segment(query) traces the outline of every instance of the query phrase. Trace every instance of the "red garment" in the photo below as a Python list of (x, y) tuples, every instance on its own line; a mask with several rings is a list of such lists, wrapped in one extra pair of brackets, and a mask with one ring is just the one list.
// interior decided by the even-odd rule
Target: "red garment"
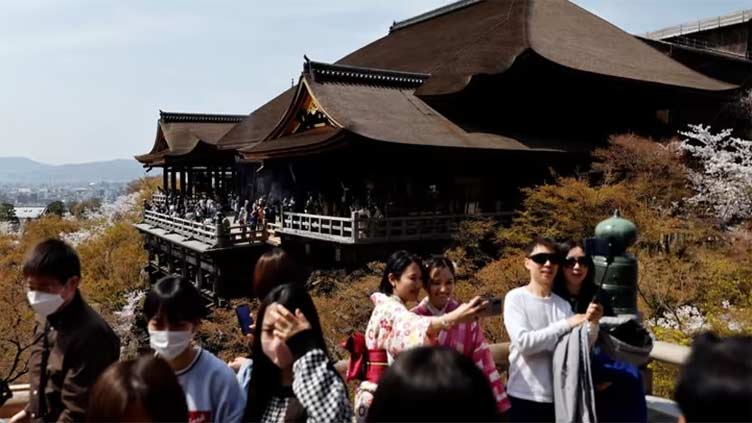
[[(491, 353), (479, 322), (462, 323), (455, 325), (448, 330), (442, 330), (438, 336), (438, 344), (452, 348), (472, 359), (488, 378), (497, 404), (497, 409), (503, 413), (511, 407), (504, 385), (494, 363)], [(461, 303), (451, 298), (443, 310), (438, 310), (429, 303), (426, 297), (411, 312), (425, 316), (439, 316), (452, 311), (458, 307)]]

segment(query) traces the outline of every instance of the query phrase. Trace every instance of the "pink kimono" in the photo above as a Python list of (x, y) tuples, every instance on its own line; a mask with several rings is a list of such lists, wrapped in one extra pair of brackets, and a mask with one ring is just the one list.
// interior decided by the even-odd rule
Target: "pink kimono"
[[(475, 322), (457, 324), (448, 330), (443, 330), (439, 333), (437, 344), (453, 348), (473, 360), (488, 378), (497, 403), (497, 409), (501, 414), (511, 407), (504, 385), (497, 370), (480, 324)], [(443, 310), (438, 310), (428, 302), (428, 298), (424, 298), (419, 305), (412, 309), (413, 313), (426, 316), (440, 316), (456, 309), (461, 303), (451, 298)]]
[[(389, 365), (401, 351), (427, 344), (433, 343), (433, 339), (426, 334), (432, 319), (411, 313), (397, 296), (391, 296), (376, 292), (370, 297), (375, 307), (369, 320), (365, 334), (366, 347), (370, 350), (386, 350)], [(370, 381), (362, 381), (355, 394), (355, 409), (356, 421), (361, 422), (365, 421), (368, 409), (371, 405), (377, 384)]]

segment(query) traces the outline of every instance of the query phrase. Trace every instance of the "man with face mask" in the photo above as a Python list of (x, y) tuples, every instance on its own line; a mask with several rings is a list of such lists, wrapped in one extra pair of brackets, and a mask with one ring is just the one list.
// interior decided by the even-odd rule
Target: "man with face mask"
[(151, 347), (157, 356), (166, 360), (175, 372), (179, 383), (185, 392), (188, 409), (188, 418), (190, 423), (210, 422), (241, 422), (245, 405), (245, 398), (232, 370), (221, 360), (208, 351), (201, 348), (193, 343), (193, 338), (202, 319), (207, 314), (206, 303), (197, 289), (186, 280), (172, 276), (166, 276), (158, 281), (147, 294), (143, 310), (146, 318)]
[(35, 422), (50, 421), (82, 421), (87, 407), (89, 391), (102, 371), (119, 358), (120, 344), (119, 339), (104, 320), (85, 302), (78, 289), (80, 278), (80, 261), (74, 249), (62, 241), (55, 239), (48, 239), (36, 245), (28, 254), (23, 265), (23, 271), (29, 304), (36, 313), (38, 323), (35, 333), (29, 362), (31, 391), (27, 407), (12, 418), (11, 423), (30, 421)]

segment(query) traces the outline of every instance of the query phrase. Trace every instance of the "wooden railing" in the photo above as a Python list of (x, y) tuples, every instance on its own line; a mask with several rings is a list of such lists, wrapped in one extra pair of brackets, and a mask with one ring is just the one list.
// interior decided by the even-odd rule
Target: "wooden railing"
[(217, 240), (216, 227), (212, 225), (208, 225), (201, 222), (197, 222), (161, 213), (151, 210), (144, 210), (144, 222), (183, 236), (188, 239), (195, 239), (212, 245), (216, 244)]
[(712, 29), (719, 28), (736, 24), (743, 23), (749, 20), (752, 15), (752, 10), (743, 10), (728, 15), (705, 19), (694, 22), (687, 23), (666, 28), (656, 31), (646, 33), (644, 37), (659, 40), (669, 38), (681, 35), (690, 34)]
[(350, 244), (355, 243), (357, 233), (353, 230), (355, 226), (355, 213), (350, 218), (287, 212), (283, 212), (281, 216), (281, 226), (277, 230), (278, 233), (297, 235), (304, 237)]
[[(689, 348), (684, 346), (656, 341), (649, 356), (654, 360), (672, 365), (679, 366), (685, 362), (689, 354)], [(29, 385), (12, 385), (11, 389), (13, 393), (13, 397), (0, 408), (0, 419), (12, 417), (17, 412), (21, 410), (27, 403), (29, 394)], [(506, 371), (508, 367), (509, 342), (488, 345), (496, 365), (501, 371)], [(347, 368), (347, 360), (340, 360), (335, 365), (338, 371), (343, 374)]]
[(187, 240), (196, 240), (215, 247), (226, 247), (249, 243), (259, 243), (265, 241), (268, 235), (264, 225), (258, 225), (254, 227), (250, 225), (236, 225), (226, 226), (222, 224), (208, 224), (201, 222), (197, 222), (161, 213), (151, 210), (145, 210), (143, 222), (182, 236)]
[(469, 215), (441, 215), (433, 214), (414, 216), (379, 218), (370, 218), (353, 212), (350, 217), (337, 217), (299, 213), (283, 212), (281, 218), (281, 225), (276, 232), (309, 238), (348, 244), (361, 244), (400, 241), (447, 239), (459, 230), (460, 222), (475, 218), (492, 218), (496, 219), (511, 217), (511, 212), (488, 213)]
[(162, 206), (166, 204), (167, 199), (165, 194), (161, 192), (155, 192), (152, 196), (152, 200), (151, 198), (152, 203), (158, 205)]

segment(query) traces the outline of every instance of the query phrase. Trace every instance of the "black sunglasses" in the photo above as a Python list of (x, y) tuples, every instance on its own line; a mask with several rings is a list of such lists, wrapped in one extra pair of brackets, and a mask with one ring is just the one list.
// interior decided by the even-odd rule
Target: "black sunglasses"
[(562, 259), (561, 255), (554, 253), (539, 253), (527, 257), (537, 264), (542, 265), (549, 261), (552, 264), (557, 265), (561, 263)]
[(581, 256), (583, 257), (572, 257), (566, 258), (563, 262), (564, 267), (569, 268), (573, 268), (577, 263), (581, 267), (588, 267), (590, 266), (590, 262), (588, 258), (585, 256)]

